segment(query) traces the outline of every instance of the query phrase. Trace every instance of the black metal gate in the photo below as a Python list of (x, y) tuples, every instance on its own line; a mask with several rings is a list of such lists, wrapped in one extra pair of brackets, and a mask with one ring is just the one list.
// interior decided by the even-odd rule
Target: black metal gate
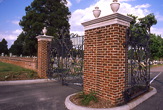
[(84, 37), (83, 36), (79, 36), (75, 34), (72, 34), (69, 39), (64, 36), (63, 35), (61, 39), (54, 39), (49, 47), (49, 53), (50, 57), (49, 58), (48, 75), (49, 78), (57, 80), (57, 81), (62, 83), (62, 85), (69, 85), (78, 86), (82, 87), (83, 85), (83, 77), (82, 79), (83, 73), (83, 54), (84, 54), (83, 50), (84, 46), (83, 48)]
[(142, 35), (139, 33), (138, 32), (138, 36), (132, 36), (134, 35), (132, 34), (137, 32), (132, 32), (129, 28), (127, 31), (127, 38), (126, 47), (128, 54), (126, 60), (126, 88), (124, 93), (125, 101), (128, 102), (134, 98), (148, 91), (149, 91), (150, 83), (150, 59), (149, 61), (150, 56), (149, 41), (150, 37), (148, 34), (148, 33)]

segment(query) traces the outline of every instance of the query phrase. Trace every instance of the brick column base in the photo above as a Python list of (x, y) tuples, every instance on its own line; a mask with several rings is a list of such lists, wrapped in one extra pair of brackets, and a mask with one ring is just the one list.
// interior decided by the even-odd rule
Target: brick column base
[(38, 42), (38, 73), (39, 77), (43, 78), (47, 78), (48, 63), (48, 45), (50, 45), (52, 38), (52, 36), (43, 36), (39, 35), (41, 36), (37, 36)]
[(100, 18), (83, 23), (83, 24), (85, 28), (85, 34), (84, 55), (84, 91), (85, 93), (89, 93), (90, 91), (94, 91), (98, 94), (96, 95), (101, 98), (110, 102), (112, 106), (116, 106), (121, 104), (124, 103), (123, 93), (125, 88), (125, 81), (126, 53), (125, 49), (124, 44), (126, 40), (126, 30), (129, 26), (132, 19), (129, 17), (116, 13), (111, 15)]

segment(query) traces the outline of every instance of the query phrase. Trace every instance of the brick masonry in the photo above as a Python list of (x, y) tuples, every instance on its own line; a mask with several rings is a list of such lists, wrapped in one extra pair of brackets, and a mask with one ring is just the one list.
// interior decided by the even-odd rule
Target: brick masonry
[(50, 45), (52, 38), (52, 36), (47, 36), (39, 35), (41, 36), (37, 36), (38, 40), (38, 56), (37, 58), (33, 58), (17, 57), (6, 57), (0, 56), (0, 61), (3, 62), (13, 64), (29, 69), (36, 71), (37, 71), (40, 78), (47, 78), (48, 62), (48, 46)]
[(123, 93), (123, 92), (125, 88), (125, 69), (126, 59), (125, 59), (127, 54), (125, 49), (124, 44), (126, 40), (126, 29), (129, 27), (124, 25), (116, 23), (114, 24), (113, 22), (113, 24), (101, 26), (100, 27), (96, 26), (96, 28), (90, 29), (85, 30), (85, 34), (84, 55), (84, 92), (86, 93), (90, 93), (90, 91), (94, 91), (98, 94), (96, 95), (101, 98), (110, 102), (112, 106), (116, 106), (121, 104), (124, 102)]
[(4, 56), (6, 57), (0, 56), (0, 61), (6, 63), (8, 63), (23, 67), (24, 68), (30, 69), (36, 71), (37, 71), (37, 58), (32, 58), (18, 57), (8, 57)]
[(48, 47), (50, 44), (52, 37), (40, 36), (36, 37), (38, 38), (38, 75), (42, 78), (47, 78), (48, 63)]
[(46, 66), (48, 65), (47, 62), (47, 49), (48, 41), (38, 41), (38, 60), (39, 58), (38, 63), (38, 74), (41, 78), (42, 77), (46, 78), (46, 71), (48, 67)]

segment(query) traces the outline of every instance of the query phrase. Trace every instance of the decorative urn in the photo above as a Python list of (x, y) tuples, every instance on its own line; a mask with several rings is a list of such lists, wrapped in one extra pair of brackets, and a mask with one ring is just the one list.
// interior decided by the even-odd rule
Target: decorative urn
[(93, 16), (94, 14), (95, 18), (98, 18), (100, 16), (101, 12), (101, 10), (99, 10), (99, 7), (95, 7), (95, 10), (93, 10)]
[(113, 12), (113, 13), (117, 13), (118, 9), (119, 11), (120, 3), (118, 3), (118, 0), (113, 0), (113, 1), (110, 5)]
[(47, 30), (45, 26), (44, 29), (42, 31), (44, 35), (45, 36), (46, 36)]

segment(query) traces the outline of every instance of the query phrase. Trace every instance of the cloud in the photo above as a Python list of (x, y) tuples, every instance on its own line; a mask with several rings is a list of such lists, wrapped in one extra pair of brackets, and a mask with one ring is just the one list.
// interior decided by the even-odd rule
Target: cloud
[(151, 33), (153, 33), (157, 35), (161, 35), (162, 39), (163, 37), (163, 28), (157, 28), (151, 27)]
[(12, 31), (13, 32), (8, 31), (4, 32), (0, 32), (0, 39), (6, 38), (4, 39), (8, 40), (16, 40), (18, 35), (23, 31), (19, 29), (16, 30)]
[(18, 30), (15, 30), (11, 33), (18, 35), (23, 31), (20, 29), (16, 29)]
[(4, 37), (6, 39), (8, 43), (8, 47), (10, 47), (17, 38), (18, 36), (22, 31), (21, 29), (18, 29), (11, 32), (9, 31), (4, 32), (0, 32), (0, 42)]
[(152, 5), (148, 4), (141, 4), (143, 5), (138, 5), (134, 7), (136, 8), (148, 8)]
[(81, 2), (81, 0), (76, 0), (77, 3)]
[[(82, 23), (89, 20), (94, 19), (95, 19), (93, 15), (93, 12), (92, 12), (97, 5), (100, 8), (101, 12), (101, 13), (100, 17), (108, 15), (113, 13), (111, 9), (109, 4), (113, 1), (111, 0), (98, 0), (98, 1), (96, 0), (96, 2), (88, 7), (84, 9), (78, 9), (73, 12), (72, 13), (71, 17), (69, 22), (70, 22), (71, 27), (70, 32), (76, 32), (80, 35), (84, 33), (84, 30), (82, 25), (80, 24)], [(132, 0), (119, 0), (121, 3), (120, 8), (118, 12), (124, 14), (124, 15), (131, 14), (141, 17), (143, 17), (148, 14), (151, 12), (147, 9), (151, 6), (149, 4), (145, 4), (134, 6), (133, 6), (130, 4), (126, 2), (130, 1), (134, 1)]]
[(84, 35), (84, 31), (71, 31), (71, 33), (75, 33), (76, 34), (77, 33), (79, 35)]
[(19, 21), (18, 20), (14, 20), (10, 22), (13, 24), (19, 25)]
[(4, 39), (3, 38), (7, 40), (16, 40), (17, 38), (17, 36), (13, 34), (0, 34), (0, 39)]
[(159, 21), (163, 21), (163, 15), (160, 15), (159, 13), (155, 13), (157, 14), (155, 15), (157, 20)]
[(0, 32), (0, 42), (4, 37), (6, 41), (7, 39), (8, 44), (8, 48), (12, 47), (11, 46), (17, 38), (17, 35), (13, 34), (1, 34)]
[(71, 0), (67, 0), (67, 5), (66, 6), (70, 8), (72, 5), (73, 4), (69, 1)]
[[(148, 14), (151, 12), (148, 10), (148, 8), (149, 6), (145, 8), (145, 6), (146, 5), (139, 5), (134, 7), (131, 5), (127, 3), (121, 3), (121, 5), (119, 11), (121, 13), (126, 15), (127, 14), (132, 14), (138, 16), (139, 18), (143, 17)], [(143, 6), (144, 8), (142, 8)]]
[(125, 2), (132, 1), (136, 1), (134, 0), (119, 0), (119, 2)]

